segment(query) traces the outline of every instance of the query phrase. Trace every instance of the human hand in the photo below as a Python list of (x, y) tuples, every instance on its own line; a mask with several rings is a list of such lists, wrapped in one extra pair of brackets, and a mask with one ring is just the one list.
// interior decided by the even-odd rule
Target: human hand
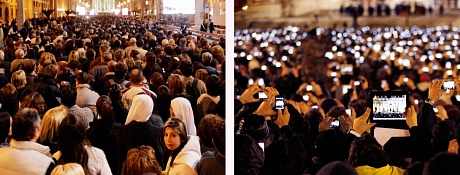
[(266, 92), (267, 97), (271, 98), (272, 96), (279, 95), (279, 93), (277, 89), (273, 87), (266, 87), (265, 89), (267, 93)]
[(312, 88), (313, 87), (312, 91), (318, 96), (321, 96), (323, 93), (320, 85), (313, 81), (311, 83)]
[(300, 114), (300, 108), (298, 102), (296, 102), (293, 100), (285, 100), (287, 104), (291, 104), (297, 111), (299, 111)]
[(407, 124), (409, 128), (411, 128), (415, 126), (418, 126), (417, 117), (417, 116), (414, 106), (410, 106), (408, 109), (406, 119), (406, 124)]
[(341, 116), (338, 118), (340, 122), (340, 131), (342, 131), (344, 133), (348, 132), (348, 131), (353, 128), (352, 127), (353, 122), (350, 117)]
[(441, 121), (449, 119), (448, 118), (447, 112), (444, 107), (439, 105), (440, 106), (436, 106), (436, 108), (438, 111), (436, 115)]
[(377, 124), (375, 123), (369, 123), (367, 122), (369, 118), (371, 110), (368, 107), (366, 111), (361, 117), (355, 119), (353, 122), (353, 130), (359, 134), (361, 135), (365, 132), (367, 131), (371, 128)]
[(450, 153), (458, 154), (459, 145), (457, 141), (457, 139), (453, 139), (450, 141), (449, 142), (448, 150), (446, 150)]
[(330, 117), (325, 118), (319, 125), (318, 130), (320, 132), (321, 132), (325, 131), (329, 129), (331, 129), (330, 126), (333, 121), (336, 118)]
[(280, 128), (284, 126), (289, 124), (290, 116), (290, 112), (289, 114), (288, 109), (286, 106), (283, 113), (283, 110), (278, 110), (277, 113), (278, 116), (276, 121), (275, 119), (275, 122)]
[[(268, 99), (268, 100), (263, 101), (260, 105), (258, 109), (254, 112), (254, 114), (261, 115), (266, 117), (269, 116), (273, 116), (277, 115), (277, 112), (272, 109), (275, 103), (275, 98), (277, 94), (274, 94), (273, 90), (271, 89), (270, 92), (267, 92)], [(272, 95), (268, 95), (270, 93), (272, 93)], [(267, 89), (268, 89), (272, 87), (268, 87)]]
[(239, 100), (244, 104), (256, 102), (258, 102), (261, 100), (259, 99), (254, 98), (254, 95), (260, 91), (262, 90), (256, 85), (253, 85), (251, 86), (243, 92), (238, 100)]
[(433, 80), (429, 86), (428, 99), (434, 101), (438, 100), (442, 95), (444, 93), (444, 89), (443, 91), (442, 86), (444, 82), (444, 80)]
[(454, 80), (457, 93), (458, 94), (460, 94), (460, 79), (456, 79)]

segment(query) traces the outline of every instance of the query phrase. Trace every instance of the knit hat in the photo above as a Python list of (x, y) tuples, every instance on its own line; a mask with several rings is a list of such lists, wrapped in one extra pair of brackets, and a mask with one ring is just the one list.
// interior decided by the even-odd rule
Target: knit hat
[(431, 80), (430, 75), (426, 73), (424, 73), (420, 75), (420, 81), (423, 82), (430, 82)]

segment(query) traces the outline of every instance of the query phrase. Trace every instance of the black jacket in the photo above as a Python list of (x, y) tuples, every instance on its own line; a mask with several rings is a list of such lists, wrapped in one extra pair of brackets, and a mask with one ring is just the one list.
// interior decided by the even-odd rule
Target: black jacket
[(61, 105), (60, 102), (60, 95), (61, 97), (60, 91), (57, 86), (56, 83), (53, 79), (46, 76), (43, 76), (39, 78), (38, 82), (30, 86), (25, 89), (22, 95), (22, 99), (29, 94), (35, 91), (36, 91), (41, 94), (44, 98), (47, 108), (48, 109), (50, 109)]

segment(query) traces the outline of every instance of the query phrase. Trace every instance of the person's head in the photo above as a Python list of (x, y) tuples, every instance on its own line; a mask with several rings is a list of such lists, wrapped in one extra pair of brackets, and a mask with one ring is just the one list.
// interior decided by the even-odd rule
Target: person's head
[(114, 71), (116, 78), (121, 79), (123, 79), (125, 76), (128, 69), (128, 66), (122, 61), (118, 62), (115, 66)]
[(168, 55), (173, 55), (174, 51), (172, 47), (168, 45), (164, 48), (164, 51), (167, 56)]
[(61, 165), (57, 165), (53, 170), (51, 173), (51, 175), (85, 175), (84, 169), (83, 168), (80, 164), (76, 163), (68, 163)]
[(204, 82), (206, 82), (208, 78), (208, 73), (206, 69), (200, 69), (196, 71), (195, 74), (195, 78), (197, 78), (203, 81)]
[(144, 41), (142, 40), (137, 40), (136, 42), (136, 46), (142, 48), (144, 44)]
[(368, 133), (364, 133), (361, 137), (359, 137), (353, 141), (349, 152), (349, 156), (347, 160), (348, 164), (354, 167), (367, 165), (375, 168), (379, 168), (387, 165), (389, 160), (381, 145), (377, 141), (377, 140)]
[(119, 61), (120, 61), (125, 57), (125, 53), (124, 50), (120, 49), (119, 49), (115, 51), (114, 54), (114, 60), (118, 62)]
[(22, 61), (20, 68), (27, 74), (32, 74), (36, 69), (36, 64), (34, 60), (30, 59), (24, 59), (26, 60)]
[(25, 53), (23, 49), (18, 49), (15, 51), (15, 55), (16, 59), (23, 59), (25, 55)]
[(40, 138), (39, 136), (40, 143), (42, 143), (46, 141), (52, 142), (54, 138), (58, 138), (58, 133), (59, 127), (62, 121), (67, 115), (67, 111), (66, 107), (58, 106), (47, 111), (44, 116), (41, 123), (41, 127)]
[(45, 101), (43, 97), (40, 93), (36, 92), (32, 92), (32, 93), (26, 96), (22, 102), (20, 106), (20, 108), (33, 108), (37, 110), (40, 116), (42, 118), (47, 110), (47, 107)]
[(161, 42), (161, 44), (163, 48), (167, 46), (166, 45), (170, 44), (168, 43), (170, 42), (166, 39), (163, 39)]
[(41, 73), (43, 69), (49, 65), (54, 64), (52, 65), (56, 64), (56, 60), (54, 55), (51, 53), (47, 52), (43, 52), (40, 57), (39, 62), (39, 73)]
[(433, 175), (437, 174), (448, 175), (453, 175), (457, 174), (460, 170), (460, 156), (457, 154), (450, 153), (446, 152), (442, 152), (437, 154), (429, 160), (425, 166), (423, 171), (423, 175)]
[(213, 144), (217, 148), (218, 152), (225, 156), (225, 120), (222, 120), (214, 125), (212, 131), (211, 135)]
[(192, 76), (192, 62), (189, 60), (184, 59), (180, 61), (179, 64), (178, 68), (179, 68), (183, 76), (187, 77)]
[(97, 112), (100, 116), (102, 121), (111, 125), (114, 123), (114, 114), (112, 108), (112, 102), (108, 95), (103, 95), (101, 96), (100, 96), (96, 103), (96, 108)]
[(57, 64), (58, 74), (61, 75), (59, 74), (64, 74), (68, 72), (68, 63), (65, 61), (59, 61)]
[(154, 104), (153, 99), (149, 96), (145, 94), (137, 94), (133, 99), (131, 107), (129, 110), (127, 118), (125, 124), (129, 124), (132, 121), (136, 121), (143, 122), (148, 121), (152, 114), (153, 108), (154, 108)]
[(84, 146), (91, 146), (88, 140), (86, 140), (86, 136), (85, 129), (82, 123), (79, 118), (70, 113), (63, 119), (60, 125), (58, 133), (59, 134), (58, 141), (58, 146), (60, 153), (61, 151), (61, 156), (58, 160), (58, 164), (63, 164), (75, 162), (80, 164), (87, 173), (88, 154)]
[(194, 42), (190, 42), (188, 45), (188, 49), (191, 51), (194, 51), (196, 47)]
[(114, 72), (115, 70), (115, 69), (117, 62), (112, 60), (108, 62), (108, 71), (110, 72)]
[(155, 151), (152, 147), (143, 145), (136, 148), (133, 148), (128, 151), (126, 159), (123, 165), (122, 171), (121, 175), (132, 175), (136, 174), (139, 175), (143, 175), (148, 173), (152, 173), (157, 175), (161, 175), (162, 168), (161, 167), (158, 161), (155, 156)]
[(102, 53), (101, 60), (103, 62), (108, 62), (112, 60), (112, 54), (110, 53), (104, 53), (103, 55)]
[(138, 84), (136, 85), (142, 84), (142, 83), (144, 79), (144, 77), (142, 71), (139, 69), (133, 69), (130, 74), (130, 82), (133, 84)]
[(156, 87), (161, 86), (159, 85), (164, 85), (165, 83), (163, 77), (163, 75), (162, 74), (158, 72), (155, 72), (151, 75), (150, 80), (150, 84), (155, 86)]
[(86, 52), (86, 58), (89, 60), (93, 60), (94, 59), (96, 54), (94, 50), (95, 49), (89, 48), (88, 48)]
[(179, 118), (171, 117), (165, 123), (163, 130), (164, 142), (168, 150), (173, 151), (177, 150), (178, 148), (180, 149), (186, 144), (187, 140), (187, 133), (186, 128), (184, 122), (180, 119)]
[(204, 65), (209, 65), (211, 62), (213, 58), (211, 53), (207, 52), (206, 52), (202, 54), (202, 61)]
[(452, 139), (456, 139), (457, 137), (457, 131), (453, 123), (449, 121), (450, 122), (439, 122), (433, 127), (432, 136), (432, 142), (434, 149), (432, 149), (436, 152), (438, 152), (447, 151), (449, 143)]
[(211, 96), (218, 96), (220, 93), (220, 86), (221, 82), (220, 78), (216, 75), (213, 75), (209, 76), (206, 82), (207, 95), (208, 93)]
[(69, 107), (69, 108), (75, 105), (76, 105), (76, 100), (77, 94), (75, 90), (69, 86), (65, 86), (67, 87), (62, 88), (60, 92), (61, 92), (61, 101), (62, 105)]
[(8, 137), (9, 136), (11, 136), (12, 132), (11, 123), (12, 125), (12, 119), (9, 113), (5, 112), (0, 112), (0, 143), (4, 143)]
[(56, 76), (58, 72), (58, 71), (57, 67), (53, 64), (51, 64), (47, 66), (46, 65), (45, 69), (44, 69), (42, 74), (45, 76), (49, 77), (47, 78), (53, 78), (53, 80)]
[(101, 45), (99, 48), (99, 52), (101, 56), (102, 55), (109, 52), (109, 47), (105, 45)]
[(19, 70), (15, 72), (14, 72), (11, 77), (11, 82), (17, 89), (21, 89), (25, 87), (27, 83), (26, 79), (26, 75), (24, 71), (23, 70)]
[(12, 138), (16, 140), (17, 141), (29, 141), (36, 142), (39, 136), (40, 132), (40, 124), (41, 120), (37, 110), (30, 108), (25, 108), (21, 109), (15, 114), (14, 119), (12, 125)]
[(167, 81), (168, 86), (172, 97), (176, 97), (181, 96), (185, 94), (186, 94), (186, 86), (184, 81), (180, 75), (176, 74), (171, 74)]
[(77, 50), (73, 50), (69, 53), (68, 58), (68, 62), (72, 61), (73, 60), (78, 60), (76, 61), (80, 60), (80, 56), (81, 57), (79, 52)]
[(330, 163), (329, 163), (324, 166), (318, 171), (317, 175), (334, 175), (338, 174), (345, 175), (357, 175), (356, 171), (354, 168), (347, 164), (342, 161), (335, 161)]
[(198, 134), (203, 145), (213, 148), (212, 138), (213, 126), (218, 123), (224, 120), (217, 115), (209, 114), (202, 118), (198, 128)]

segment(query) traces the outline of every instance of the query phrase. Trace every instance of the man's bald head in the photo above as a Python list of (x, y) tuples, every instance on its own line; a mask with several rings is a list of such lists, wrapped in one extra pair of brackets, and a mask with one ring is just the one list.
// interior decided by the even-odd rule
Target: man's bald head
[(130, 74), (130, 81), (134, 84), (139, 84), (143, 82), (144, 78), (142, 71), (138, 69), (133, 69)]

